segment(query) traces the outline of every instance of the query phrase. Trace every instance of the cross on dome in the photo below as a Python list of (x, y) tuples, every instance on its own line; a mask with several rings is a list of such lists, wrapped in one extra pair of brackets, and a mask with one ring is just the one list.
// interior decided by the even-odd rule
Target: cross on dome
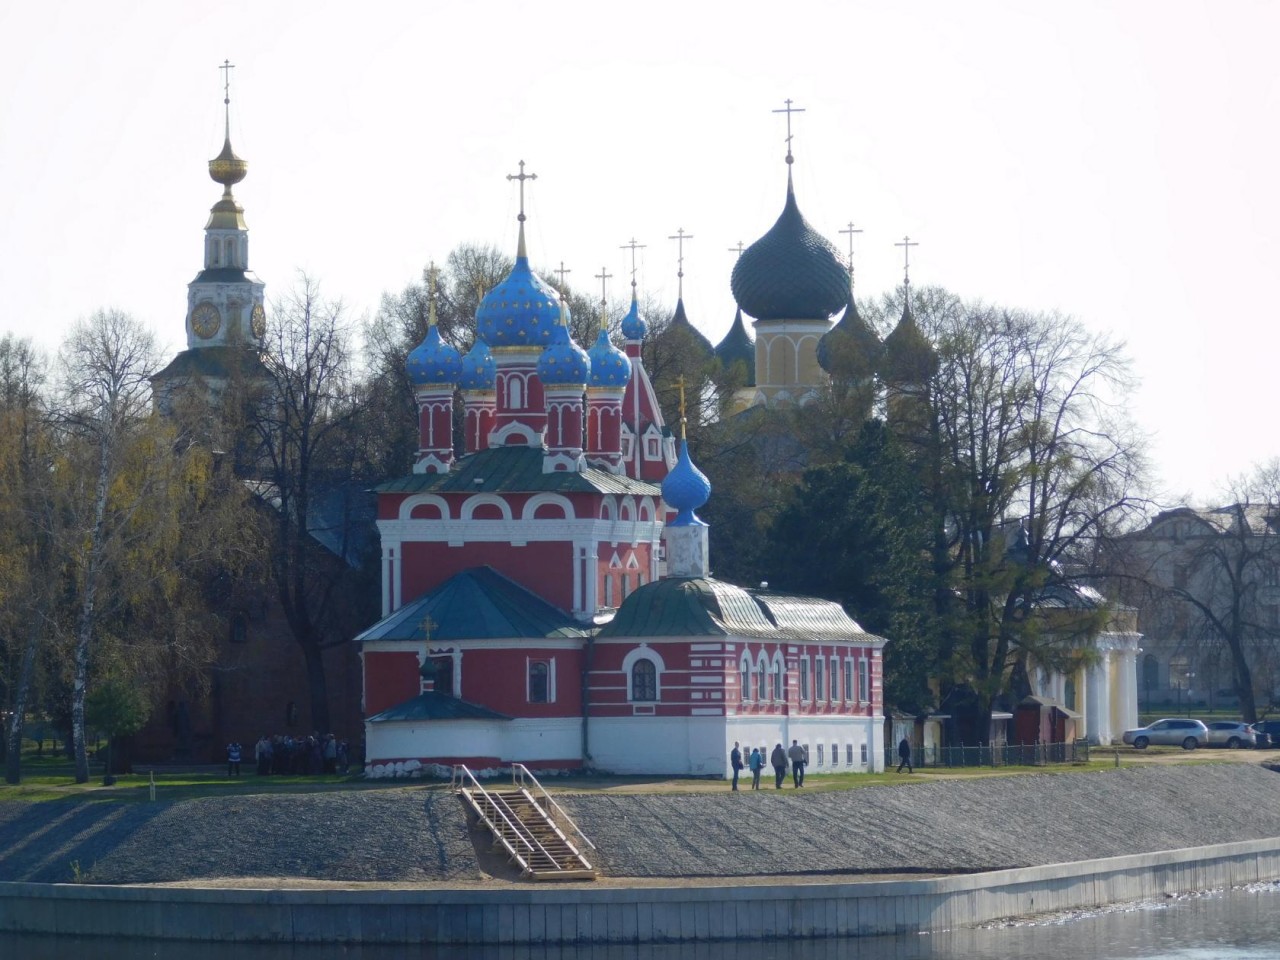
[(524, 182), (527, 180), (537, 180), (537, 173), (526, 174), (524, 170), (525, 166), (525, 161), (521, 160), (518, 163), (520, 172), (517, 174), (507, 174), (508, 181), (515, 180), (519, 182), (519, 201), (520, 207), (518, 219), (522, 224), (526, 219), (524, 208)]
[(895, 244), (895, 246), (904, 247), (904, 284), (909, 285), (909, 252), (911, 247), (918, 246), (919, 243), (910, 240), (909, 236), (904, 236), (904, 240)]
[(693, 238), (693, 235), (684, 233), (682, 226), (675, 235), (670, 235), (667, 239), (674, 239), (678, 241), (678, 298), (682, 300), (683, 268), (683, 244), (684, 240)]
[(594, 275), (595, 278), (601, 280), (602, 289), (601, 312), (601, 325), (602, 329), (607, 328), (607, 281), (614, 276), (607, 272), (607, 267), (603, 266), (601, 274)]
[(631, 285), (634, 297), (636, 285), (636, 275), (637, 271), (636, 258), (636, 250), (645, 249), (646, 245), (638, 243), (634, 237), (627, 243), (618, 248), (631, 251)]
[(566, 268), (562, 259), (558, 269), (551, 271), (558, 276), (561, 290), (562, 292), (565, 287), (565, 275), (571, 271), (571, 268)]
[(744, 247), (743, 241), (739, 240), (735, 246), (728, 248), (728, 252), (736, 252), (739, 258), (741, 257)]
[(784, 109), (776, 109), (771, 112), (786, 114), (787, 130), (786, 142), (787, 146), (786, 163), (790, 166), (794, 161), (791, 147), (793, 136), (791, 126), (791, 115), (794, 113), (805, 112), (805, 108), (798, 108), (793, 106), (793, 102), (790, 98), (786, 98)]
[(839, 231), (839, 233), (848, 235), (848, 265), (850, 277), (850, 289), (852, 290), (854, 283), (854, 255), (853, 246), (855, 234), (859, 234), (863, 232), (863, 228), (855, 228), (854, 221), (849, 221), (848, 227)]

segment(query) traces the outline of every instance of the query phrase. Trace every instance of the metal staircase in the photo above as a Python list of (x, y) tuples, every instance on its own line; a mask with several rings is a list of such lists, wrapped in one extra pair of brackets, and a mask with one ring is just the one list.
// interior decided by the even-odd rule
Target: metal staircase
[[(596, 848), (524, 765), (512, 764), (512, 786), (504, 789), (486, 789), (465, 765), (454, 765), (451, 783), (466, 806), (473, 823), (484, 825), (493, 836), (495, 849), (501, 847), (520, 869), (523, 877), (534, 880), (570, 880), (595, 879), (600, 873), (586, 858), (583, 848)], [(578, 845), (569, 836), (570, 831), (577, 837)]]

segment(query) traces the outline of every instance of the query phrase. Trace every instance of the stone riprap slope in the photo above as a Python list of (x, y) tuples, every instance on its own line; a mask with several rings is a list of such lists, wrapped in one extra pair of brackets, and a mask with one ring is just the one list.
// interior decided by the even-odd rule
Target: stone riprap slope
[[(1133, 767), (1116, 771), (941, 780), (826, 794), (793, 789), (682, 794), (572, 794), (559, 799), (600, 849), (597, 858), (609, 876), (647, 878), (979, 870), (1050, 863), (1280, 836), (1280, 775), (1250, 764)], [(97, 883), (166, 882), (261, 877), (393, 883), (469, 881), (483, 877), (479, 858), (458, 800), (442, 786), (292, 795), (266, 794), (151, 804), (119, 804), (78, 801), (32, 804), (0, 800), (0, 880), (66, 882), (79, 877)]]

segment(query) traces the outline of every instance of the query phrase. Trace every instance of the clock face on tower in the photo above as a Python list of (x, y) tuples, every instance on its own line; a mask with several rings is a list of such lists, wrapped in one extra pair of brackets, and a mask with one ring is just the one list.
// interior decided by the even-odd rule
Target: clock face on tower
[(192, 330), (202, 339), (209, 339), (217, 333), (221, 324), (221, 318), (218, 309), (212, 302), (204, 301), (197, 305), (192, 312), (191, 317)]
[(266, 324), (266, 320), (264, 308), (261, 304), (255, 304), (251, 313), (251, 329), (254, 336), (260, 339), (265, 334)]

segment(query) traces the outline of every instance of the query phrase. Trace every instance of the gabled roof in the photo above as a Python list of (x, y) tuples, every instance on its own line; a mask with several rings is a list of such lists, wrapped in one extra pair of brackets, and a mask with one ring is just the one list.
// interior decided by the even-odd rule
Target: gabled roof
[(540, 448), (521, 446), (489, 448), (458, 459), (449, 472), (416, 474), (388, 481), (374, 488), (378, 493), (455, 492), (587, 492), (649, 496), (659, 496), (659, 486), (592, 468), (580, 472), (564, 471), (543, 473), (544, 451)]
[(612, 621), (600, 630), (598, 637), (691, 636), (744, 636), (764, 639), (805, 641), (863, 639), (880, 642), (880, 638), (866, 633), (836, 602), (762, 590), (750, 590), (710, 578), (665, 578), (640, 587), (624, 601)]
[(368, 718), (367, 722), (442, 720), (510, 720), (511, 718), (485, 707), (467, 702), (439, 692), (426, 692), (380, 712)]
[[(572, 617), (491, 567), (483, 566), (462, 571), (428, 593), (401, 608), (358, 635), (354, 642), (382, 641), (448, 641), (478, 639), (512, 639), (581, 638), (587, 635), (586, 630)], [(429, 618), (430, 624), (429, 639), (425, 627)]]

